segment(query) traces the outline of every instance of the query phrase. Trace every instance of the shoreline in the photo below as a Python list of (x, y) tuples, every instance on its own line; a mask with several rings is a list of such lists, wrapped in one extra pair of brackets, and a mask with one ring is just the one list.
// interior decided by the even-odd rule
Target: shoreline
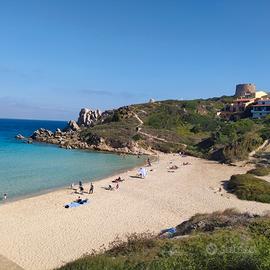
[[(0, 200), (0, 206), (23, 200), (40, 196), (60, 191), (67, 190), (71, 190), (70, 186), (64, 185), (65, 186), (54, 187), (56, 188), (51, 188), (43, 190), (28, 194), (14, 197), (11, 197), (6, 200)], [(96, 183), (110, 177), (114, 177), (120, 174), (126, 173), (132, 170), (137, 169), (141, 167), (145, 164), (147, 155), (141, 155), (140, 159), (141, 158), (144, 157), (144, 160), (143, 160), (137, 165), (127, 168), (120, 169), (107, 175), (108, 176), (101, 176), (88, 182), (82, 183), (87, 185), (91, 182)], [(71, 149), (73, 150), (84, 151), (83, 149)], [(107, 152), (107, 154), (114, 154), (113, 152), (111, 153)], [(152, 157), (154, 161), (155, 156), (152, 156)], [(75, 186), (77, 185), (79, 184), (75, 184)], [(120, 155), (122, 154), (117, 154)]]
[[(94, 193), (81, 195), (73, 193), (71, 189), (62, 189), (41, 195), (0, 205), (0, 215), (6, 218), (0, 220), (0, 233), (1, 241), (6, 245), (0, 245), (0, 254), (27, 270), (51, 270), (80, 257), (86, 253), (90, 253), (92, 249), (99, 250), (102, 246), (107, 247), (118, 236), (124, 240), (127, 234), (149, 232), (157, 233), (162, 229), (175, 226), (197, 213), (208, 213), (229, 208), (235, 208), (242, 212), (248, 211), (252, 213), (261, 214), (270, 209), (269, 204), (240, 200), (225, 191), (222, 186), (223, 182), (229, 179), (232, 174), (243, 173), (250, 168), (238, 167), (223, 165), (213, 161), (205, 160), (189, 156), (185, 157), (169, 154), (161, 154), (148, 171), (148, 176), (144, 179), (140, 179), (135, 176), (137, 171), (137, 166), (118, 175), (126, 180), (121, 183), (118, 190), (110, 191), (104, 189), (113, 180), (115, 176), (106, 177), (94, 183)], [(79, 196), (89, 199), (89, 203), (76, 208), (65, 209), (64, 205), (74, 200)], [(177, 165), (179, 168), (173, 172), (168, 168), (172, 165)], [(193, 165), (182, 166), (182, 162), (189, 162)], [(88, 191), (89, 182), (83, 186)], [(217, 192), (221, 186), (223, 192)]]

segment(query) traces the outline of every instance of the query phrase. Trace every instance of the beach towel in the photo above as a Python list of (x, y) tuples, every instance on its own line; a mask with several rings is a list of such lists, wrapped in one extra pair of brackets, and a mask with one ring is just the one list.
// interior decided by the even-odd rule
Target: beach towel
[(67, 204), (63, 207), (68, 208), (74, 208), (79, 206), (84, 205), (89, 203), (89, 201), (87, 201), (80, 203), (76, 202), (72, 202), (68, 204)]
[(172, 228), (165, 229), (161, 231), (161, 236), (163, 234), (167, 234), (169, 238), (173, 237), (176, 232), (176, 228), (174, 227), (170, 227)]

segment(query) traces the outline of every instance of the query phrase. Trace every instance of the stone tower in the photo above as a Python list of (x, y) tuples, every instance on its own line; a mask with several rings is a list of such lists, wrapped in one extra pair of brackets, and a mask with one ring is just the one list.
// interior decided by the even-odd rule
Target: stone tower
[(254, 94), (256, 93), (256, 85), (254, 84), (249, 83), (247, 84), (240, 84), (236, 85), (236, 89), (235, 94), (236, 97), (239, 97), (247, 95)]

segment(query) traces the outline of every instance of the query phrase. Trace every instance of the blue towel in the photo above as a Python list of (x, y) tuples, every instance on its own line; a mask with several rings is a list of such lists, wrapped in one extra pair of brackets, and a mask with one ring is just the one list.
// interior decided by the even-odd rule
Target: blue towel
[(85, 202), (81, 204), (82, 203), (72, 202), (70, 203), (65, 205), (65, 208), (73, 208), (83, 205), (90, 203), (88, 202), (89, 201)]
[(165, 229), (160, 232), (163, 233), (168, 233), (170, 236), (171, 238), (176, 232), (176, 228), (172, 227), (171, 228)]

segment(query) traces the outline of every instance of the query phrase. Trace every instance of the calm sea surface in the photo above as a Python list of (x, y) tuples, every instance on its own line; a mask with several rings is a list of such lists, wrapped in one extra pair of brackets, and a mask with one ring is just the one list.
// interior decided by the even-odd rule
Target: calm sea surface
[(8, 193), (8, 198), (14, 198), (33, 194), (60, 187), (70, 185), (70, 183), (82, 180), (89, 181), (98, 179), (109, 175), (115, 173), (120, 170), (130, 168), (139, 164), (141, 160), (134, 156), (121, 157), (120, 155), (62, 149), (55, 146), (43, 144), (27, 144), (14, 138), (18, 133), (27, 136), (31, 135), (35, 130), (41, 127), (54, 131), (57, 128), (64, 128), (67, 122), (51, 121), (27, 120), (20, 120), (0, 119), (0, 202), (4, 193)]

